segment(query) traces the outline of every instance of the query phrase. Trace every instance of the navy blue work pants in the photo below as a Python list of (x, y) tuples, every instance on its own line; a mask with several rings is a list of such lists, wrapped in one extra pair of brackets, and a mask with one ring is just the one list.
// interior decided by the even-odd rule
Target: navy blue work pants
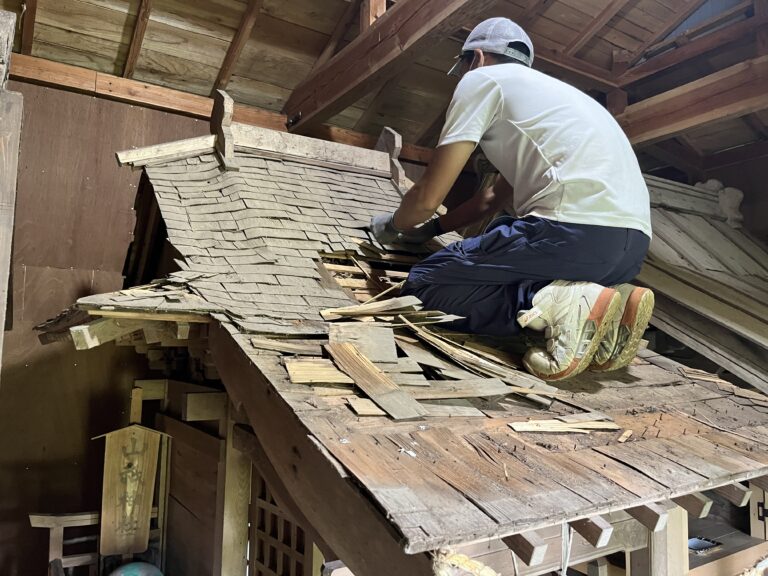
[(649, 246), (650, 239), (641, 231), (624, 228), (564, 223), (532, 216), (519, 219), (503, 216), (491, 223), (484, 234), (456, 242), (430, 256), (412, 268), (402, 293), (419, 297), (427, 309), (463, 316), (464, 320), (451, 323), (450, 328), (471, 333), (506, 336), (518, 333), (517, 311), (531, 308), (534, 294), (554, 280), (587, 281), (607, 286), (631, 281), (639, 271)]

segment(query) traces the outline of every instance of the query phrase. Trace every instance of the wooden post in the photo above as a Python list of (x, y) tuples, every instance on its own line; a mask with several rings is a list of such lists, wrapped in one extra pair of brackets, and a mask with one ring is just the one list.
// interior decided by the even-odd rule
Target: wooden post
[(13, 12), (0, 11), (0, 366), (2, 362), (3, 335), (6, 327), (6, 308), (10, 275), (11, 246), (13, 233), (16, 193), (16, 184), (23, 105), (22, 94), (5, 91), (9, 71), (11, 50), (13, 45), (16, 16)]
[(235, 159), (235, 142), (231, 127), (234, 110), (234, 102), (230, 96), (223, 90), (217, 90), (214, 94), (214, 103), (211, 118), (211, 132), (216, 135), (216, 140), (215, 144), (217, 152), (224, 165), (226, 170), (239, 170), (239, 166)]
[(688, 573), (688, 528), (687, 513), (680, 506), (668, 511), (668, 522), (665, 529), (657, 532), (649, 531), (649, 544), (647, 548), (635, 551), (630, 554), (630, 572), (632, 576), (675, 576)]
[(218, 474), (216, 524), (216, 541), (214, 547), (214, 574), (224, 576), (243, 576), (247, 571), (248, 527), (251, 484), (251, 462), (247, 456), (233, 447), (234, 409), (230, 402), (228, 411), (222, 421), (221, 431), (226, 440), (222, 444), (222, 453), (219, 461)]

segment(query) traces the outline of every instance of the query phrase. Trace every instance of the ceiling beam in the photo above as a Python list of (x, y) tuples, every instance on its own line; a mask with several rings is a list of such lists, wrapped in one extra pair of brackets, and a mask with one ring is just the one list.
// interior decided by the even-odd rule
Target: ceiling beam
[(704, 157), (704, 166), (707, 171), (723, 168), (759, 159), (768, 157), (768, 141), (762, 140), (748, 144), (731, 148), (727, 150), (715, 153)]
[(679, 87), (629, 106), (623, 113), (616, 117), (633, 144), (648, 143), (669, 138), (686, 130), (715, 121), (738, 117), (768, 108), (768, 56), (762, 56), (735, 65)]
[(386, 11), (386, 0), (362, 0), (360, 11), (360, 34), (362, 34), (368, 30)]
[(630, 57), (628, 63), (632, 67), (639, 59), (643, 57), (648, 49), (664, 39), (702, 5), (707, 0), (683, 0), (679, 9), (673, 18), (666, 22), (665, 26), (654, 34), (641, 45)]
[(140, 54), (144, 37), (149, 20), (152, 0), (141, 0), (135, 22), (131, 41), (128, 53), (123, 70), (123, 78), (131, 78), (134, 72), (137, 61)]
[(332, 32), (326, 45), (316, 61), (313, 68), (313, 72), (318, 69), (329, 60), (333, 57), (340, 42), (347, 32), (356, 14), (358, 14), (361, 3), (361, 0), (350, 0), (346, 10)]
[(532, 22), (552, 4), (554, 0), (532, 0), (528, 5), (524, 12), (516, 19), (516, 23), (520, 25), (524, 29), (529, 26)]
[(757, 135), (760, 140), (768, 139), (768, 125), (761, 119), (759, 115), (755, 114), (746, 115), (743, 119), (744, 123), (748, 125)]
[(565, 54), (570, 56), (575, 54), (587, 43), (619, 12), (624, 8), (629, 0), (614, 0), (602, 10), (598, 16), (594, 18), (590, 24), (568, 45), (564, 51)]
[(261, 0), (249, 0), (248, 4), (241, 17), (240, 23), (234, 37), (229, 46), (213, 87), (212, 93), (220, 89), (224, 89), (227, 85), (232, 75), (236, 63), (242, 51), (249, 39), (257, 18), (261, 5)]
[(32, 48), (34, 37), (34, 30), (36, 18), (37, 7), (38, 3), (37, 0), (26, 0), (23, 2), (22, 21), (21, 46), (21, 53), (28, 55), (32, 53)]
[(447, 37), (466, 22), (488, 10), (495, 4), (495, 0), (442, 0), (437, 2), (418, 0), (400, 0), (367, 30), (317, 70), (293, 91), (285, 105), (284, 109), (293, 131), (303, 132), (313, 125), (318, 125), (356, 101), (375, 86), (395, 76), (411, 63), (411, 57), (441, 38)]
[[(98, 72), (93, 70), (14, 53), (11, 58), (10, 73), (12, 79), (44, 85), (138, 105), (201, 118), (210, 118), (214, 100), (206, 97)], [(234, 109), (234, 120), (239, 123), (250, 124), (279, 131), (285, 131), (285, 115), (236, 103)], [(371, 149), (375, 146), (378, 137), (328, 125), (322, 125), (312, 130), (309, 135), (321, 139)], [(404, 142), (399, 159), (422, 163), (429, 163), (433, 150)], [(0, 80), (3, 76), (3, 63), (0, 57)]]
[(640, 64), (629, 69), (619, 77), (619, 82), (623, 87), (652, 75), (732, 43), (741, 41), (746, 37), (751, 36), (768, 25), (768, 16), (754, 16), (698, 37), (672, 49), (652, 57)]
[(642, 151), (666, 163), (671, 166), (680, 170), (686, 174), (692, 182), (704, 180), (704, 165), (703, 158), (697, 154), (683, 143), (680, 142), (675, 139), (655, 143), (642, 148)]

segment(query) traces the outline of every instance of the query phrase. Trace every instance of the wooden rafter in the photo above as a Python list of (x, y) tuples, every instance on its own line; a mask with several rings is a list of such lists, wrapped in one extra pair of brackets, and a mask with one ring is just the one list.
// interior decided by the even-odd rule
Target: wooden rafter
[(555, 1), (553, 0), (531, 0), (525, 10), (516, 20), (519, 25), (524, 28), (528, 26), (542, 13)]
[(362, 0), (360, 11), (360, 32), (361, 34), (368, 30), (372, 24), (386, 12), (386, 0)]
[(294, 131), (304, 131), (310, 126), (320, 124), (363, 96), (374, 86), (395, 76), (410, 64), (410, 56), (424, 49), (437, 39), (448, 35), (467, 21), (483, 13), (495, 4), (495, 0), (443, 0), (439, 2), (424, 2), (420, 0), (400, 0), (367, 30), (352, 42), (341, 52), (322, 66), (292, 92), (284, 108)]
[(745, 116), (743, 120), (757, 135), (760, 140), (768, 139), (768, 125), (756, 114), (751, 114)]
[(633, 144), (663, 140), (686, 130), (715, 121), (738, 117), (768, 108), (768, 56), (763, 56), (734, 65), (679, 87), (629, 106), (617, 119), (623, 127)]
[(704, 166), (703, 159), (690, 149), (683, 143), (675, 139), (672, 139), (667, 141), (655, 143), (641, 149), (648, 154), (686, 173), (691, 181), (703, 180), (704, 172)]
[(285, 488), (297, 502), (301, 502), (306, 519), (355, 574), (375, 576), (395, 574), (432, 575), (432, 560), (425, 554), (407, 554), (403, 552), (391, 524), (360, 489), (336, 467), (326, 452), (322, 451), (297, 420), (291, 407), (274, 391), (264, 374), (238, 345), (224, 327), (214, 324), (209, 333), (210, 349), (228, 393), (234, 402), (242, 405), (267, 458), (277, 476), (283, 480)]
[(38, 3), (37, 0), (25, 0), (23, 6), (21, 44), (21, 54), (31, 54), (34, 37), (34, 32), (37, 8)]
[(131, 41), (123, 72), (123, 77), (128, 78), (132, 77), (140, 52), (146, 30), (149, 20), (152, 0), (141, 0), (136, 18)]
[(768, 157), (768, 141), (762, 140), (753, 143), (733, 148), (713, 154), (704, 157), (704, 166), (707, 171), (713, 170), (739, 164), (746, 162)]
[(684, 0), (674, 17), (668, 20), (663, 28), (659, 30), (643, 43), (630, 57), (628, 62), (630, 66), (636, 63), (639, 59), (643, 57), (648, 49), (664, 39), (702, 5), (707, 0)]
[(768, 16), (756, 16), (743, 20), (698, 37), (651, 58), (629, 69), (619, 77), (619, 83), (623, 86), (631, 84), (649, 76), (734, 42), (741, 41), (768, 26)]
[(359, 11), (361, 0), (350, 0), (346, 10), (334, 28), (325, 47), (314, 64), (313, 71), (318, 69), (334, 56), (341, 40), (347, 32), (355, 16)]
[(231, 77), (238, 58), (250, 37), (261, 5), (261, 0), (249, 0), (248, 4), (243, 14), (238, 28), (233, 39), (230, 44), (215, 82), (212, 93), (220, 89), (224, 89), (227, 85)]
[(594, 37), (596, 33), (602, 29), (614, 16), (624, 8), (629, 0), (613, 0), (609, 5), (605, 7), (597, 17), (568, 45), (564, 51), (565, 55), (573, 55)]

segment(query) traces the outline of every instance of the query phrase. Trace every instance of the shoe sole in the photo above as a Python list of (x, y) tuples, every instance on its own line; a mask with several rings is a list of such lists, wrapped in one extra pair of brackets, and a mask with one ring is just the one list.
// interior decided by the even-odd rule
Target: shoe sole
[(526, 366), (531, 373), (540, 378), (547, 381), (556, 381), (572, 377), (582, 372), (590, 365), (591, 361), (607, 331), (610, 327), (610, 322), (619, 311), (621, 304), (621, 296), (615, 289), (605, 288), (598, 298), (587, 321), (593, 321), (596, 326), (596, 330), (584, 355), (580, 358), (575, 360), (563, 371), (549, 375), (539, 373)]
[(590, 370), (602, 372), (616, 370), (628, 366), (636, 355), (643, 335), (651, 319), (655, 303), (655, 296), (651, 290), (639, 287), (634, 289), (627, 301), (620, 325), (630, 327), (630, 337), (618, 355), (602, 365), (591, 365)]

